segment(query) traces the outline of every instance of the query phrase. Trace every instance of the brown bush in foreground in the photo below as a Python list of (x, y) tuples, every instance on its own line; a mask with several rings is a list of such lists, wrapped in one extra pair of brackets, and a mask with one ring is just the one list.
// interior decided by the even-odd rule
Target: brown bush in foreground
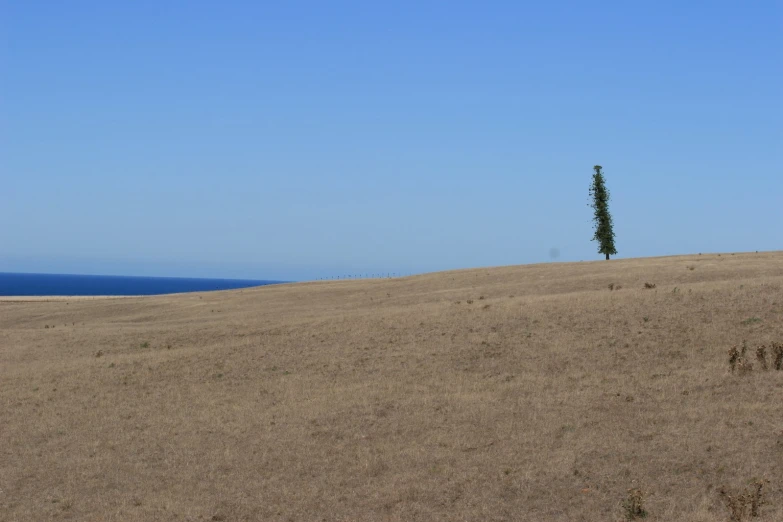
[(766, 348), (763, 344), (762, 346), (758, 347), (756, 351), (757, 360), (758, 360), (761, 366), (762, 370), (766, 371), (770, 368), (767, 362), (767, 357)]
[(745, 488), (742, 492), (733, 494), (729, 493), (725, 487), (720, 488), (719, 493), (727, 508), (732, 522), (741, 522), (745, 521), (747, 517), (755, 518), (760, 516), (760, 510), (764, 503), (763, 495), (764, 486), (770, 482), (764, 479), (757, 479), (752, 481), (749, 488)]
[(729, 349), (728, 354), (729, 358), (728, 361), (731, 371), (733, 372), (736, 370), (737, 364), (740, 358), (740, 353), (736, 346), (734, 346)]
[(753, 367), (752, 363), (747, 358), (747, 345), (744, 341), (741, 348), (739, 350), (736, 345), (729, 349), (728, 356), (729, 354), (729, 364), (731, 372), (736, 372), (743, 375), (752, 371)]
[(774, 358), (773, 367), (777, 370), (783, 370), (783, 343), (775, 343), (773, 342), (771, 346), (773, 357)]
[[(730, 348), (728, 352), (728, 362), (731, 372), (736, 372), (743, 374), (750, 372), (753, 368), (752, 364), (748, 359), (748, 350), (747, 343), (743, 341), (742, 346), (739, 350), (736, 345)], [(767, 358), (767, 349), (766, 345), (762, 345), (758, 346), (755, 352), (757, 361), (758, 361), (762, 370), (766, 371), (770, 369), (770, 366), (776, 370), (783, 370), (783, 344), (771, 342), (772, 356), (772, 365), (769, 364)]]
[(644, 518), (648, 515), (647, 511), (644, 508), (645, 496), (643, 491), (638, 488), (633, 488), (628, 490), (628, 494), (623, 503), (623, 512), (625, 519), (629, 521)]

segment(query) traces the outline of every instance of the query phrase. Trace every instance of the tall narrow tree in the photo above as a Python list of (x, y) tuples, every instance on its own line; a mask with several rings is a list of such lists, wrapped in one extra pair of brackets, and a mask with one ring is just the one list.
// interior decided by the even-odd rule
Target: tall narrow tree
[(608, 189), (606, 187), (601, 165), (595, 165), (592, 179), (592, 183), (589, 192), (593, 202), (589, 205), (594, 209), (594, 224), (595, 230), (593, 241), (598, 241), (599, 245), (598, 252), (604, 254), (609, 261), (611, 255), (617, 254), (615, 243), (615, 237), (612, 220), (608, 205), (610, 197)]

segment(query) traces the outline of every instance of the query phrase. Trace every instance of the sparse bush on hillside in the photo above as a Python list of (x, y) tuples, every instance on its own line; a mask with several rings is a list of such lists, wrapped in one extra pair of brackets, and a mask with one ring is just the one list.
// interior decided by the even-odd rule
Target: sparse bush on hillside
[(742, 492), (734, 494), (729, 493), (725, 487), (720, 488), (719, 493), (729, 511), (731, 522), (742, 522), (749, 517), (759, 517), (761, 508), (765, 503), (763, 498), (764, 486), (770, 482), (764, 479), (757, 479), (751, 482), (750, 487), (743, 490)]
[(622, 503), (625, 519), (629, 521), (644, 518), (646, 517), (648, 513), (644, 508), (645, 494), (641, 489), (637, 488), (628, 489), (628, 496)]
[(723, 487), (719, 493), (729, 511), (730, 520), (733, 522), (742, 522), (745, 518), (745, 513), (746, 515), (749, 498), (744, 494), (730, 495)]
[(777, 371), (783, 370), (783, 344), (775, 343), (773, 342), (771, 346), (773, 357), (774, 359), (773, 366)]
[[(757, 361), (758, 361), (762, 370), (766, 371), (772, 368), (779, 371), (783, 369), (783, 344), (772, 342), (770, 347), (772, 353), (770, 363), (767, 358), (767, 345), (760, 345), (755, 352)], [(744, 340), (741, 348), (734, 346), (729, 349), (728, 354), (728, 362), (732, 373), (737, 371), (741, 374), (746, 373), (752, 370), (753, 366), (748, 357), (748, 348), (747, 344)]]
[(757, 360), (758, 360), (761, 366), (762, 370), (767, 371), (769, 368), (767, 361), (766, 346), (762, 345), (762, 346), (758, 347), (756, 351)]
[(764, 479), (757, 479), (752, 483), (751, 514), (752, 517), (756, 517), (761, 516), (759, 512), (761, 507), (765, 502), (763, 499), (763, 489), (765, 485), (769, 483), (769, 481)]
[(733, 372), (736, 368), (736, 364), (739, 357), (739, 352), (735, 345), (728, 350), (729, 362), (730, 370)]
[(731, 347), (728, 352), (730, 369), (732, 373), (737, 372), (741, 374), (744, 374), (752, 371), (752, 364), (747, 359), (747, 345), (744, 341), (740, 350), (735, 346)]

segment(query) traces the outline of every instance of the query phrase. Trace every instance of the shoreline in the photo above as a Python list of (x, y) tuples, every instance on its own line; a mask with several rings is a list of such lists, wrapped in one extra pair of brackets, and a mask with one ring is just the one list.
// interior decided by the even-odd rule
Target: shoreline
[(148, 297), (144, 295), (88, 295), (84, 296), (76, 295), (71, 296), (65, 295), (55, 295), (51, 296), (0, 296), (0, 302), (53, 302), (77, 300), (95, 300), (118, 299)]

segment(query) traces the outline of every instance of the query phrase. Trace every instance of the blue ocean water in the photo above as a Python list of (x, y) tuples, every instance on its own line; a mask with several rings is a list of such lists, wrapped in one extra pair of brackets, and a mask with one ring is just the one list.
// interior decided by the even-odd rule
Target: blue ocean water
[(280, 283), (280, 281), (189, 278), (83, 275), (6, 273), (0, 272), (0, 296), (53, 296), (66, 295), (70, 296), (121, 295), (153, 295), (188, 292), (236, 289)]

